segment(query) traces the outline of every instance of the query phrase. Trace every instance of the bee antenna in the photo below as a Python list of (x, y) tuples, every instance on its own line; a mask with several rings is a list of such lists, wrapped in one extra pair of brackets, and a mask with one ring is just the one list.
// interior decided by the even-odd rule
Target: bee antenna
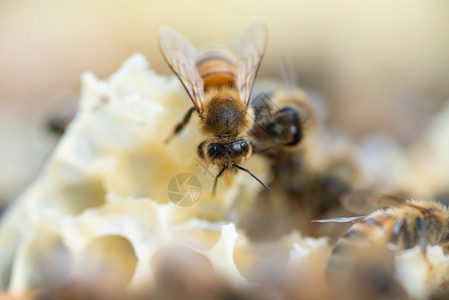
[[(252, 173), (249, 170), (237, 165), (234, 166), (237, 167), (239, 169), (248, 173), (255, 179), (266, 189), (269, 191), (271, 191), (271, 189), (266, 185)], [(220, 173), (219, 176), (221, 173), (220, 171)]]
[(226, 167), (224, 166), (220, 171), (215, 178), (213, 189), (213, 190), (212, 194), (215, 195), (217, 183), (219, 176), (221, 176), (224, 171)]
[(281, 70), (282, 79), (283, 79), (286, 90), (289, 95), (292, 96), (293, 92), (295, 89), (297, 78), (296, 79), (296, 74), (294, 69), (294, 65), (290, 58), (286, 57), (287, 56), (283, 56), (278, 60), (280, 60)]

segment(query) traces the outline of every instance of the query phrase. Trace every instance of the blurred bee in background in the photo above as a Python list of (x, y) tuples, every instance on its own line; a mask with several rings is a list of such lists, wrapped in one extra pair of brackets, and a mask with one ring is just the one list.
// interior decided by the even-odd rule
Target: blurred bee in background
[(396, 197), (366, 192), (353, 193), (342, 199), (342, 205), (356, 213), (365, 213), (376, 208), (381, 208), (366, 216), (321, 220), (317, 222), (356, 222), (337, 242), (330, 257), (327, 268), (328, 281), (331, 287), (341, 290), (345, 289), (346, 294), (353, 290), (353, 298), (358, 300), (362, 293), (365, 298), (369, 295), (374, 299), (407, 299), (406, 294), (402, 287), (395, 279), (394, 254), (418, 246), (428, 263), (426, 253), (427, 245), (441, 245), (446, 252), (449, 248), (449, 209), (444, 205), (435, 201), (411, 200), (404, 201)]
[(209, 137), (198, 146), (198, 155), (209, 164), (217, 166), (219, 170), (214, 182), (213, 193), (215, 193), (218, 178), (222, 175), (225, 170), (239, 169), (248, 173), (268, 190), (271, 190), (253, 174), (240, 165), (249, 158), (253, 150), (248, 138), (248, 133), (253, 124), (253, 111), (249, 103), (252, 87), (265, 50), (267, 34), (267, 27), (261, 19), (255, 19), (246, 25), (236, 40), (233, 53), (223, 48), (203, 48), (198, 51), (188, 40), (178, 33), (168, 28), (161, 28), (159, 35), (159, 43), (160, 49), (168, 65), (184, 86), (194, 105), (186, 114), (183, 119), (176, 127), (172, 135), (167, 138), (166, 143), (184, 128), (195, 110), (199, 115), (201, 132)]
[(74, 119), (76, 112), (76, 108), (74, 107), (70, 107), (63, 111), (57, 112), (59, 113), (54, 113), (47, 118), (46, 125), (47, 129), (53, 134), (58, 137), (62, 136), (70, 123)]
[[(353, 176), (357, 176), (358, 171), (351, 161), (347, 161), (345, 157), (336, 157), (327, 163), (324, 169), (315, 170), (305, 162), (300, 152), (285, 152), (278, 161), (272, 159), (272, 173), (273, 179), (269, 184), (277, 193), (267, 193), (261, 190), (256, 201), (248, 211), (247, 215), (241, 218), (241, 226), (245, 229), (248, 236), (253, 239), (275, 239), (292, 230), (298, 230), (302, 233), (309, 236), (328, 236), (334, 239), (345, 230), (334, 226), (323, 226), (309, 221), (313, 219), (345, 212), (340, 203), (341, 196), (353, 190)], [(339, 169), (350, 169), (351, 175), (347, 176)]]
[(293, 73), (292, 66), (284, 60), (282, 63), (283, 80), (285, 87), (277, 90), (273, 93), (269, 93), (261, 92), (252, 102), (252, 106), (254, 110), (255, 120), (254, 125), (249, 132), (252, 139), (253, 149), (254, 153), (267, 153), (274, 149), (292, 149), (302, 141), (305, 127), (306, 126), (310, 127), (315, 126), (316, 122), (315, 115), (307, 97), (295, 84), (295, 77)]
[(315, 145), (311, 142), (320, 126), (316, 110), (307, 94), (297, 87), (292, 65), (284, 62), (282, 68), (284, 88), (278, 88), (272, 93), (262, 93), (254, 100), (255, 124), (251, 131), (252, 141), (254, 152), (265, 157), (269, 160), (272, 180), (270, 185), (276, 193), (268, 193), (261, 191), (256, 201), (251, 207), (246, 209), (247, 215), (240, 218), (241, 225), (246, 229), (248, 235), (253, 239), (269, 239), (276, 238), (287, 232), (300, 228), (302, 233), (309, 235), (322, 235), (324, 232), (318, 232), (321, 226), (309, 222), (310, 219), (324, 217), (328, 212), (341, 208), (339, 198), (350, 191), (353, 183), (359, 175), (358, 168), (350, 154), (334, 152), (320, 160), (320, 166), (310, 163), (309, 152), (316, 152)]
[[(77, 102), (80, 96), (75, 90), (79, 89), (78, 85), (76, 88), (69, 88), (62, 91), (56, 96), (56, 100), (57, 104), (53, 104), (45, 113), (44, 117), (45, 127), (47, 131), (59, 138), (64, 134), (66, 130), (69, 125), (74, 119), (78, 111), (78, 104)], [(110, 101), (107, 97), (103, 96), (98, 100), (97, 104), (92, 107), (92, 111), (97, 111), (102, 107)]]

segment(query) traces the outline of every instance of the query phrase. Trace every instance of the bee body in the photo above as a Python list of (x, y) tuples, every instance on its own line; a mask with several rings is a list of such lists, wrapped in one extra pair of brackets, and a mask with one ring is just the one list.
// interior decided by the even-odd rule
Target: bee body
[[(252, 146), (249, 140), (248, 133), (253, 123), (253, 114), (249, 103), (252, 87), (264, 53), (266, 41), (267, 31), (265, 23), (259, 19), (255, 19), (242, 30), (235, 43), (233, 52), (220, 48), (205, 48), (199, 52), (185, 37), (170, 29), (166, 28), (161, 29), (159, 37), (159, 45), (162, 53), (170, 68), (180, 80), (190, 97), (194, 106), (200, 117), (200, 130), (207, 138), (198, 147), (198, 155), (208, 163), (215, 166), (220, 170), (215, 180), (214, 192), (218, 178), (224, 171), (236, 168), (247, 172), (266, 188), (270, 189), (248, 170), (240, 166), (252, 154)], [(192, 108), (176, 128), (172, 136), (167, 141), (175, 134), (179, 133), (187, 123), (192, 113)]]
[(426, 260), (426, 253), (427, 245), (440, 245), (447, 251), (449, 242), (449, 209), (440, 203), (429, 201), (408, 200), (395, 207), (380, 209), (370, 214), (354, 224), (350, 228), (343, 237), (339, 239), (334, 247), (327, 266), (327, 274), (330, 285), (340, 287), (359, 286), (363, 292), (371, 291), (373, 297), (386, 297), (386, 299), (400, 299), (405, 298), (403, 289), (395, 278), (394, 254), (419, 246)]

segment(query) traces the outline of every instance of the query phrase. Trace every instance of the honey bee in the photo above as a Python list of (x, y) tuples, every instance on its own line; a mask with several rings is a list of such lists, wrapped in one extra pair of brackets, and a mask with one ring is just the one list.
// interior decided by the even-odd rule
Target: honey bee
[(271, 97), (266, 94), (260, 94), (254, 101), (255, 123), (248, 134), (252, 137), (253, 153), (266, 153), (273, 149), (279, 148), (279, 146), (285, 146), (290, 147), (299, 144), (303, 138), (303, 119), (299, 111), (299, 107), (304, 103), (300, 103), (304, 98), (302, 93), (299, 91), (292, 95), (280, 90)]
[(327, 226), (321, 226), (310, 222), (310, 219), (320, 218), (336, 210), (341, 210), (340, 197), (350, 192), (360, 180), (360, 173), (356, 163), (348, 153), (336, 153), (324, 157), (319, 166), (310, 162), (308, 152), (313, 150), (307, 142), (313, 142), (313, 135), (318, 125), (318, 118), (307, 94), (293, 84), (288, 84), (285, 88), (279, 89), (266, 102), (263, 98), (260, 103), (255, 102), (256, 120), (262, 120), (256, 123), (252, 131), (257, 133), (253, 145), (254, 152), (265, 156), (270, 164), (271, 176), (270, 186), (277, 193), (269, 193), (262, 189), (259, 194), (254, 204), (245, 207), (246, 213), (239, 224), (250, 238), (254, 240), (263, 240), (280, 238), (285, 233), (297, 229), (309, 236), (322, 236), (323, 234), (339, 236), (344, 229)]
[(179, 79), (183, 85), (194, 105), (186, 114), (183, 119), (176, 127), (172, 135), (167, 138), (166, 142), (181, 131), (188, 122), (195, 109), (200, 119), (200, 132), (209, 137), (198, 146), (198, 155), (209, 164), (216, 166), (219, 170), (214, 182), (213, 193), (215, 193), (218, 178), (222, 175), (224, 171), (236, 168), (248, 173), (266, 188), (270, 190), (266, 185), (247, 169), (241, 167), (242, 162), (249, 158), (253, 151), (248, 134), (254, 122), (252, 108), (249, 104), (253, 84), (261, 62), (265, 49), (267, 34), (267, 27), (261, 19), (255, 19), (247, 24), (241, 32), (235, 42), (233, 52), (223, 48), (202, 48), (198, 50), (184, 37), (170, 28), (162, 28), (159, 33), (159, 44), (162, 55), (173, 72)]
[(281, 68), (283, 87), (271, 93), (260, 93), (252, 102), (255, 114), (255, 124), (251, 130), (250, 134), (253, 139), (253, 151), (256, 153), (267, 153), (274, 149), (287, 149), (291, 150), (303, 140), (305, 129), (311, 130), (316, 124), (316, 118), (315, 113), (306, 94), (296, 86), (296, 77), (293, 69), (292, 64), (283, 59), (281, 64)]
[(363, 287), (364, 294), (371, 291), (375, 298), (381, 296), (390, 299), (400, 299), (405, 296), (403, 289), (394, 279), (394, 254), (418, 246), (427, 262), (426, 251), (428, 245), (441, 245), (447, 251), (449, 244), (449, 209), (444, 205), (435, 201), (413, 200), (404, 201), (396, 197), (383, 195), (370, 195), (365, 192), (351, 194), (343, 200), (343, 205), (360, 213), (376, 206), (381, 208), (366, 216), (320, 220), (318, 222), (355, 222), (343, 237), (339, 239), (334, 247), (327, 266), (327, 273), (330, 284), (341, 288), (345, 285)]

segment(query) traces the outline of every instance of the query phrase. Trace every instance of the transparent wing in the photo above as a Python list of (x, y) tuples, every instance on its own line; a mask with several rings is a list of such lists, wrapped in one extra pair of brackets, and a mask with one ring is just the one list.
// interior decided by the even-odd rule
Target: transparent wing
[(267, 27), (265, 23), (262, 19), (254, 19), (245, 26), (237, 38), (234, 45), (234, 52), (238, 60), (237, 64), (238, 70), (237, 79), (237, 83), (241, 100), (244, 104), (248, 105), (253, 84), (262, 59), (264, 54), (267, 36)]
[(402, 205), (404, 202), (404, 200), (398, 197), (390, 195), (379, 193), (373, 191), (367, 190), (359, 191), (353, 192), (342, 197), (341, 202), (342, 206), (349, 211), (356, 214), (368, 214), (379, 208), (396, 207)]
[(366, 217), (364, 216), (357, 216), (353, 217), (347, 217), (337, 218), (327, 219), (313, 220), (310, 222), (325, 223), (341, 223), (356, 222), (361, 220)]
[(189, 95), (195, 107), (200, 114), (203, 110), (202, 102), (203, 98), (203, 82), (196, 68), (197, 50), (185, 37), (173, 30), (168, 28), (161, 28), (159, 32), (159, 46), (164, 58), (173, 72), (175, 73), (182, 83)]

